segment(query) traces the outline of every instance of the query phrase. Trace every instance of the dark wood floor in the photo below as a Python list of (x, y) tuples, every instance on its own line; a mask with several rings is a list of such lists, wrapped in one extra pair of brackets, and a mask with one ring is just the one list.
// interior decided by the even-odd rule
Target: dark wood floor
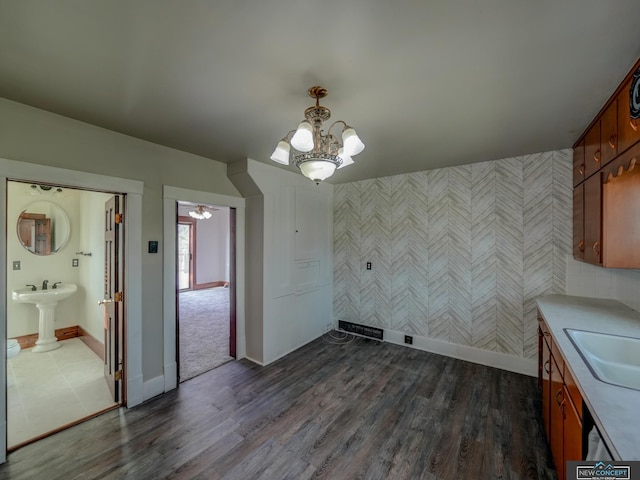
[(232, 362), (186, 382), (176, 390), (129, 410), (116, 410), (14, 452), (0, 468), (1, 479), (171, 479), (351, 479), (555, 479), (555, 473), (543, 433), (536, 379), (395, 345), (358, 338), (346, 344), (330, 344), (326, 335), (267, 367), (258, 367), (247, 361)]

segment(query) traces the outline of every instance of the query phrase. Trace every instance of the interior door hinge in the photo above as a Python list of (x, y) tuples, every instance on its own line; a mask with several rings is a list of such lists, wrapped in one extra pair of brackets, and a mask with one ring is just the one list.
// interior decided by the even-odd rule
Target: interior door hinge
[(119, 381), (122, 380), (122, 370), (119, 370), (114, 373), (114, 379), (115, 381)]
[(114, 297), (114, 301), (118, 302), (122, 302), (124, 297), (123, 292), (115, 292)]
[(115, 222), (116, 224), (120, 224), (124, 223), (124, 214), (120, 213), (116, 213), (115, 216)]

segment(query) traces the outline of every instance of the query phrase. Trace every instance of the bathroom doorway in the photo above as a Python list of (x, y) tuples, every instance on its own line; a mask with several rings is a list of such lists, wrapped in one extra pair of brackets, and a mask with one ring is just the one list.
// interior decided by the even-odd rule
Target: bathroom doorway
[(234, 209), (223, 206), (177, 202), (176, 240), (177, 244), (176, 271), (176, 311), (178, 377), (180, 383), (232, 360), (235, 356), (235, 295), (234, 248), (235, 240), (232, 235), (235, 218)]
[[(6, 289), (6, 335), (20, 344), (20, 350), (7, 361), (7, 447), (10, 451), (119, 406), (124, 402), (124, 357), (123, 298), (122, 291), (124, 275), (122, 254), (124, 233), (122, 221), (126, 195), (87, 190), (57, 185), (7, 180), (6, 225), (7, 254)], [(16, 300), (13, 291), (32, 291), (40, 295), (58, 294), (67, 288), (73, 290), (68, 297), (58, 301), (53, 309), (49, 335), (43, 330), (40, 309), (36, 304)], [(39, 217), (38, 221), (31, 230), (30, 219)]]

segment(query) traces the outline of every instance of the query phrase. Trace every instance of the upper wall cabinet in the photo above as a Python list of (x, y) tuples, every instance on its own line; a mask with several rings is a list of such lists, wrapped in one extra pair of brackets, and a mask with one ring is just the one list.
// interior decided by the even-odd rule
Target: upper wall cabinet
[(573, 173), (574, 199), (573, 226), (573, 246), (574, 258), (586, 262), (613, 268), (640, 268), (640, 120), (632, 118), (631, 101), (635, 99), (636, 106), (640, 103), (640, 60), (631, 71), (574, 146)]

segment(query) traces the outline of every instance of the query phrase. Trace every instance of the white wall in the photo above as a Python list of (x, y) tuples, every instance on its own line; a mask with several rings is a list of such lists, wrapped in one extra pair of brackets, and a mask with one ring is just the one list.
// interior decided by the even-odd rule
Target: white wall
[[(76, 227), (80, 222), (79, 202), (80, 191), (65, 189), (63, 196), (32, 195), (29, 184), (14, 182), (9, 182), (7, 186), (7, 257), (8, 261), (7, 276), (7, 338), (38, 333), (38, 311), (34, 304), (19, 303), (11, 299), (11, 292), (15, 289), (23, 288), (26, 284), (33, 284), (40, 288), (44, 280), (48, 280), (51, 288), (54, 282), (79, 283), (79, 269), (71, 266), (79, 242), (80, 230)], [(16, 228), (18, 217), (32, 203), (45, 201), (55, 204), (66, 212), (71, 226), (69, 239), (65, 246), (56, 253), (46, 256), (36, 255), (25, 249), (19, 241)], [(55, 328), (77, 325), (80, 317), (78, 308), (83, 302), (70, 299), (58, 303), (56, 310)], [(21, 270), (13, 270), (12, 265), (15, 260), (21, 263)], [(74, 294), (79, 297), (83, 297), (83, 291)]]
[(149, 240), (160, 240), (163, 234), (162, 223), (163, 214), (162, 189), (164, 184), (238, 197), (239, 193), (226, 176), (226, 164), (141, 140), (4, 99), (0, 99), (0, 158), (136, 180), (144, 182), (144, 193), (142, 197), (142, 250), (144, 254), (142, 258), (141, 301), (142, 372), (145, 380), (163, 375), (163, 331), (158, 322), (162, 317), (163, 266), (161, 254), (148, 254), (146, 246)]
[(637, 311), (640, 311), (640, 270), (612, 269), (604, 268), (579, 261), (573, 259), (572, 255), (567, 255), (566, 260), (566, 294), (580, 296), (599, 298), (612, 298), (618, 300)]
[(247, 279), (248, 304), (247, 317), (247, 357), (263, 364), (270, 363), (321, 335), (332, 323), (333, 222), (332, 217), (333, 186), (329, 184), (316, 185), (301, 175), (248, 159), (229, 166), (229, 177), (247, 197), (248, 274)]
[(229, 275), (228, 265), (229, 259), (229, 208), (220, 208), (212, 213), (211, 218), (197, 221), (196, 236), (196, 250), (197, 254), (196, 259), (196, 284), (203, 284), (218, 281), (229, 281)]

